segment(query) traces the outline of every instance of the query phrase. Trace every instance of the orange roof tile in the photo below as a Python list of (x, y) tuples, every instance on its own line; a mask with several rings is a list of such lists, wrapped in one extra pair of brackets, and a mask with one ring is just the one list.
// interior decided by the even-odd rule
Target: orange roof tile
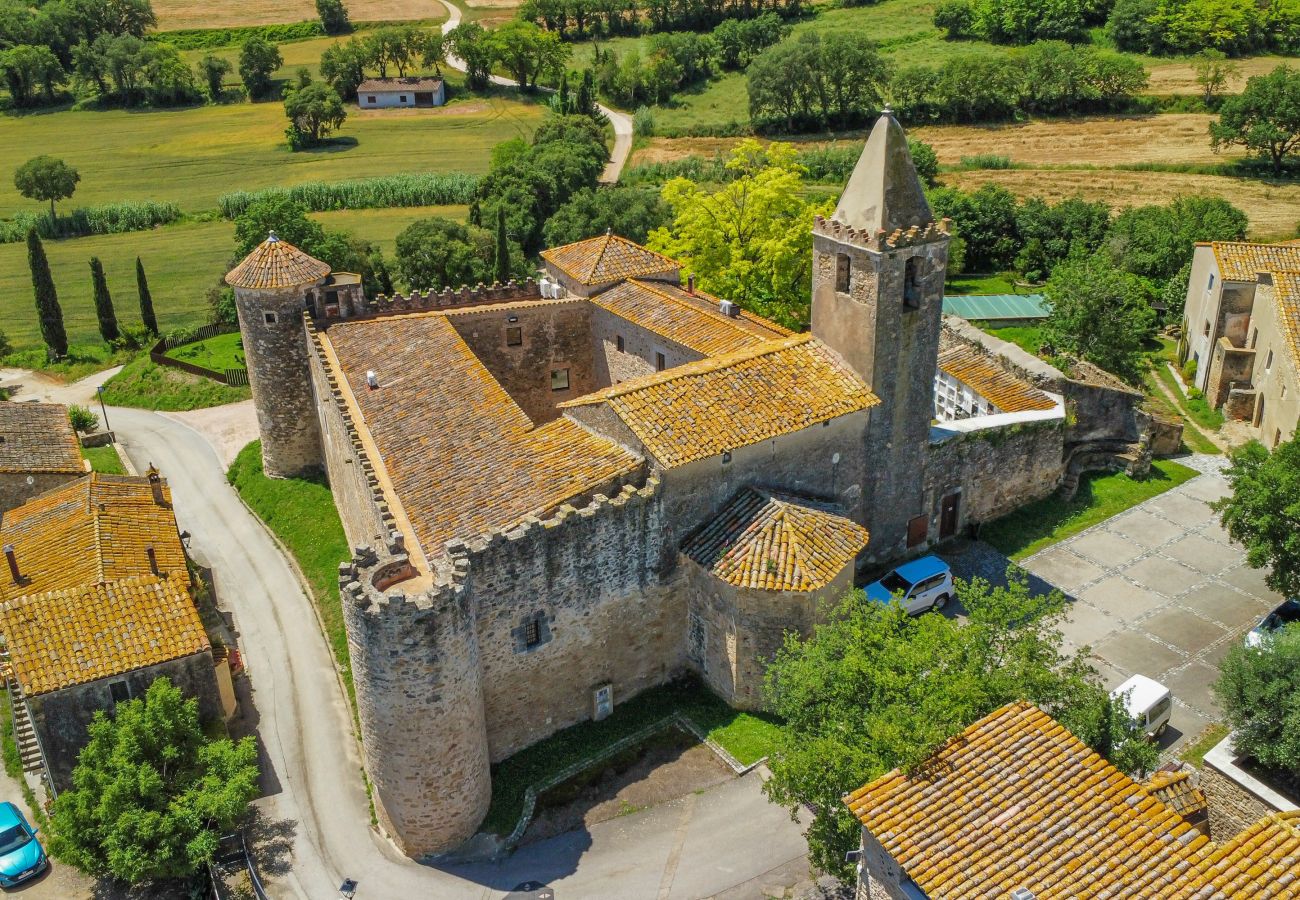
[(59, 404), (16, 402), (0, 402), (0, 472), (61, 473), (80, 473), (85, 471), (79, 443), (69, 420), (67, 407)]
[(0, 524), (0, 542), (13, 546), (23, 582), (15, 585), (7, 568), (0, 568), (0, 599), (76, 588), (89, 583), (152, 574), (147, 550), (152, 546), (159, 571), (164, 575), (188, 573), (167, 485), (160, 482), (163, 504), (156, 503), (147, 477), (94, 474), (53, 489), (4, 514)]
[(268, 238), (251, 251), (237, 266), (226, 275), (225, 281), (232, 286), (249, 289), (273, 289), (286, 288), (309, 284), (327, 276), (330, 272), (330, 266), (276, 236), (272, 230)]
[(1270, 816), (1219, 849), (1174, 811), (1111, 765), (1040, 709), (1021, 701), (1009, 704), (978, 721), (940, 748), (918, 771), (908, 776), (897, 769), (846, 796), (844, 803), (924, 893), (949, 900), (1008, 896), (1017, 887), (1029, 887), (1040, 900), (1058, 897), (1160, 898), (1167, 900), (1264, 897), (1289, 875), (1291, 882), (1270, 896), (1293, 896), (1300, 842), (1296, 815)]
[(1258, 273), (1273, 271), (1300, 271), (1300, 240), (1273, 244), (1262, 244), (1246, 242), (1210, 242), (1222, 279), (1241, 282), (1254, 282)]
[[(596, 436), (563, 417), (537, 428), (477, 358), (442, 313), (435, 311), (332, 324), (319, 338), (331, 347), (357, 402), (364, 426), (369, 430), (416, 535), (429, 557), (440, 556), (448, 539), (474, 537), (493, 527), (504, 527), (528, 515), (547, 511), (570, 499), (605, 488), (642, 470), (642, 461), (613, 442)], [(366, 387), (366, 371), (376, 370), (382, 386), (373, 391)]]
[(634, 379), (559, 405), (564, 408), (607, 402), (661, 465), (673, 467), (806, 428), (811, 425), (876, 405), (880, 401), (854, 373), (826, 347), (806, 333), (772, 341)]
[(1205, 793), (1194, 783), (1190, 771), (1156, 771), (1142, 785), (1151, 795), (1185, 818), (1190, 819), (1202, 816), (1207, 812), (1207, 801)]
[(836, 505), (753, 489), (745, 489), (716, 517), (683, 545), (683, 553), (722, 580), (737, 587), (784, 591), (814, 591), (828, 584), (848, 566), (868, 541), (867, 529), (838, 514)]
[(4, 637), (13, 673), (28, 695), (37, 695), (154, 665), (211, 649), (202, 622), (187, 589), (188, 573), (165, 578), (148, 575), (95, 583), (7, 600), (0, 604), (0, 634)]
[(584, 285), (598, 285), (630, 278), (677, 271), (680, 263), (612, 233), (554, 248), (543, 250), (540, 255), (549, 264)]
[(719, 312), (719, 299), (700, 293), (693, 295), (676, 285), (631, 279), (591, 298), (593, 303), (617, 316), (689, 349), (710, 356), (726, 353), (769, 340), (790, 335), (791, 331), (743, 310), (736, 318)]
[(1053, 409), (1056, 404), (1049, 396), (1006, 370), (987, 355), (964, 343), (959, 343), (940, 353), (938, 361), (939, 369), (962, 383), (995, 406), (999, 412), (1008, 413)]

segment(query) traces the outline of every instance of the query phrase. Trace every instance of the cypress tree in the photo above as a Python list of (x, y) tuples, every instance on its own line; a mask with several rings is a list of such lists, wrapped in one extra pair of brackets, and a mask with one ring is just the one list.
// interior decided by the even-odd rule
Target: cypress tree
[(595, 103), (594, 99), (595, 93), (592, 71), (588, 69), (584, 71), (578, 90), (575, 113), (583, 115), (592, 115), (595, 110)]
[(136, 277), (138, 290), (141, 319), (148, 332), (155, 335), (160, 334), (153, 306), (150, 292), (141, 258), (137, 256), (136, 265)]
[(103, 267), (98, 257), (92, 257), (90, 261), (90, 267), (92, 275), (94, 302), (99, 325), (99, 329), (104, 340), (110, 344), (119, 339), (120, 335)]
[(494, 266), (494, 280), (503, 284), (510, 279), (510, 258), (504, 206), (499, 206), (497, 214), (496, 247)]
[(48, 348), (48, 356), (52, 359), (60, 359), (68, 354), (68, 344), (62, 314), (43, 245), (34, 227), (27, 234), (28, 257), (42, 337)]

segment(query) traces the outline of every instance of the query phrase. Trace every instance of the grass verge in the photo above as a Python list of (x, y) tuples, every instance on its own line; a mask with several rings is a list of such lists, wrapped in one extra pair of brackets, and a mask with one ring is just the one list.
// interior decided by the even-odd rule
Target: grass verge
[(58, 362), (49, 362), (44, 346), (18, 350), (0, 358), (0, 365), (37, 371), (68, 382), (72, 382), (109, 367), (129, 362), (133, 355), (133, 351), (114, 351), (108, 345), (102, 344), (70, 345), (68, 355)]
[(126, 475), (126, 471), (115, 447), (110, 444), (105, 446), (95, 447), (83, 447), (81, 451), (83, 458), (90, 461), (93, 471), (105, 474)]
[(1196, 476), (1196, 471), (1170, 460), (1155, 460), (1147, 478), (1135, 479), (1123, 473), (1094, 473), (1084, 476), (1074, 497), (1068, 501), (1052, 496), (1028, 505), (984, 527), (979, 537), (1013, 560), (1021, 560), (1051, 545), (1082, 531)]
[(232, 387), (176, 369), (158, 366), (151, 361), (147, 354), (142, 354), (105, 383), (103, 397), (106, 404), (155, 410), (182, 411), (217, 406), (248, 399), (252, 396), (248, 387)]
[(175, 347), (167, 352), (166, 356), (223, 373), (227, 369), (241, 369), (246, 367), (243, 349), (242, 335), (238, 332), (234, 332)]
[(1225, 724), (1212, 724), (1193, 742), (1185, 746), (1179, 754), (1181, 760), (1190, 764), (1198, 769), (1202, 767), (1205, 755), (1215, 746), (1226, 737), (1230, 729)]
[(1218, 430), (1224, 422), (1224, 417), (1221, 411), (1211, 407), (1202, 396), (1195, 396), (1185, 392), (1179, 381), (1169, 369), (1167, 365), (1157, 362), (1154, 366), (1155, 376), (1172, 391), (1182, 412), (1200, 427), (1211, 430)]
[(482, 830), (502, 835), (509, 834), (518, 821), (527, 788), (596, 753), (610, 744), (676, 711), (688, 717), (743, 764), (750, 764), (768, 754), (776, 739), (779, 727), (774, 719), (733, 709), (695, 680), (684, 679), (645, 692), (617, 706), (611, 716), (599, 722), (586, 721), (567, 728), (517, 753), (494, 766), (492, 773), (492, 801)]
[(289, 550), (309, 583), (313, 602), (319, 613), (354, 708), (355, 703), (345, 627), (343, 622), (337, 577), (339, 563), (350, 558), (348, 543), (325, 477), (270, 479), (263, 472), (260, 441), (254, 441), (240, 451), (228, 472), (228, 479), (244, 501)]
[(985, 322), (973, 322), (977, 327), (998, 338), (1017, 345), (1031, 355), (1038, 358), (1040, 348), (1044, 343), (1043, 327), (1039, 326), (1010, 326), (999, 328), (989, 328)]

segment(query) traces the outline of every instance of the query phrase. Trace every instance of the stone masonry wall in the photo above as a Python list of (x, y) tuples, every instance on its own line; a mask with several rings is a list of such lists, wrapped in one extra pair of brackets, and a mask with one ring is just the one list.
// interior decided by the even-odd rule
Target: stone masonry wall
[(1206, 792), (1209, 818), (1210, 838), (1218, 843), (1229, 840), (1276, 809), (1246, 790), (1208, 763), (1200, 770), (1200, 787)]
[(1057, 420), (1011, 424), (957, 435), (929, 445), (923, 502), (931, 518), (930, 531), (932, 539), (938, 538), (940, 507), (943, 497), (959, 491), (961, 497), (957, 530), (959, 534), (970, 522), (989, 522), (1026, 504), (1050, 495), (1057, 488), (1064, 473), (1063, 446), (1064, 429), (1062, 420)]
[[(457, 312), (446, 319), (492, 375), (536, 425), (558, 418), (557, 404), (591, 392), (602, 386), (597, 375), (590, 338), (591, 326), (591, 306), (585, 301), (544, 301), (536, 307), (516, 306), (507, 309)], [(564, 390), (552, 390), (551, 371), (568, 368), (570, 385)], [(507, 342), (507, 330), (519, 327), (522, 344), (511, 347)]]
[(0, 474), (0, 513), (6, 512), (45, 492), (82, 477), (87, 473), (39, 473), (14, 472)]
[[(671, 368), (702, 359), (704, 355), (667, 339), (599, 307), (593, 307), (591, 325), (597, 387), (604, 387), (637, 377), (654, 373), (656, 369), (656, 351), (665, 355), (665, 368)], [(620, 352), (617, 346), (617, 337), (623, 337), (624, 349)]]

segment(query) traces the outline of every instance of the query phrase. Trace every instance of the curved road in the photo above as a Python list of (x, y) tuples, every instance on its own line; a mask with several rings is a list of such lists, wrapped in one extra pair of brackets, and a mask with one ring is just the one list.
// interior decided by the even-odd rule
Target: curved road
[[(613, 184), (618, 182), (631, 150), (634, 130), (632, 117), (623, 112), (615, 110), (602, 104), (597, 104), (598, 108), (610, 121), (614, 131), (615, 139), (609, 162), (599, 180), (603, 183)], [(461, 9), (447, 0), (439, 0), (447, 10), (449, 17), (442, 27), (442, 32), (446, 34), (460, 24), (462, 19)], [(466, 68), (464, 61), (457, 57), (448, 54), (446, 61), (450, 67), (463, 72)], [(490, 77), (493, 83), (504, 86), (519, 86), (516, 81), (503, 77), (494, 75)]]

